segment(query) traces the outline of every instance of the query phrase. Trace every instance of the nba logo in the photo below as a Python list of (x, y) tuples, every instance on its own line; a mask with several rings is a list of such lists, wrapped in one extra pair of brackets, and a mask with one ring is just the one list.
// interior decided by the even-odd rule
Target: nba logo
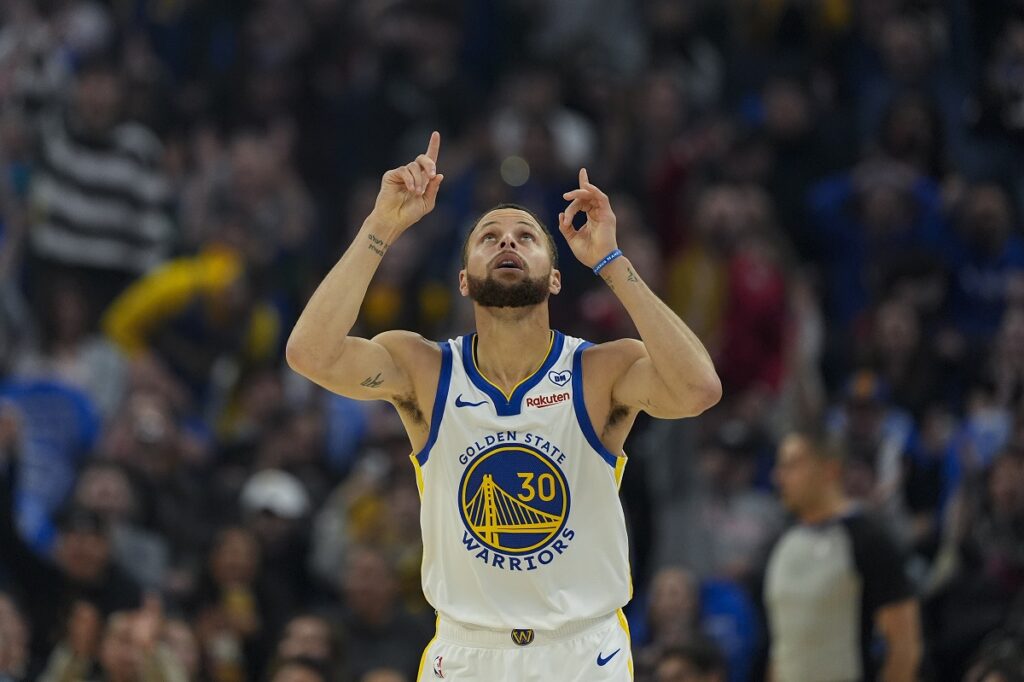
[(433, 670), (434, 674), (437, 678), (444, 679), (444, 676), (442, 668), (443, 656), (438, 656), (434, 658), (433, 666)]

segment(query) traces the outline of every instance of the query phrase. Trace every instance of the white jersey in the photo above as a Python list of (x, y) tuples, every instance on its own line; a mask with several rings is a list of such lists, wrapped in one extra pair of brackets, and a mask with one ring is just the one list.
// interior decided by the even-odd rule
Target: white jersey
[(583, 394), (582, 352), (590, 343), (552, 331), (548, 355), (538, 369), (507, 396), (478, 371), (475, 359), (476, 334), (441, 343), (442, 362), (427, 444), (413, 458), (421, 495), (421, 523), (424, 546), (422, 581), (425, 597), (442, 617), (476, 627), (555, 630), (571, 622), (610, 614), (626, 604), (631, 596), (626, 528), (618, 490), (626, 458), (609, 452), (599, 441), (585, 409)]

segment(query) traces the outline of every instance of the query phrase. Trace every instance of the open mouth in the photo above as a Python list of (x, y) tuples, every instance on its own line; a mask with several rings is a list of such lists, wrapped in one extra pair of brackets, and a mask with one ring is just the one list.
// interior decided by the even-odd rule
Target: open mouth
[(502, 269), (523, 270), (523, 263), (519, 257), (513, 254), (504, 254), (495, 261), (494, 269)]

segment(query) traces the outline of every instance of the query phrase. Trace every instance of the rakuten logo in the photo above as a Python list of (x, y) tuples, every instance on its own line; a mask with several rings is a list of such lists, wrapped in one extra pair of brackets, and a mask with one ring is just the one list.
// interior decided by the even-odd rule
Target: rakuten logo
[(533, 398), (527, 398), (526, 403), (528, 407), (545, 407), (555, 405), (566, 401), (570, 399), (570, 395), (567, 391), (562, 393), (545, 396), (540, 396)]

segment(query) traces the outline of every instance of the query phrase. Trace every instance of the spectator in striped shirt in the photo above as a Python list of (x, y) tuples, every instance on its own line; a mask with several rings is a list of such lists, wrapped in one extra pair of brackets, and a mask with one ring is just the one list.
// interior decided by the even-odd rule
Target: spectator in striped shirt
[(67, 107), (45, 110), (38, 119), (34, 169), (29, 196), (28, 242), (34, 299), (45, 293), (45, 287), (61, 275), (74, 279), (94, 306), (89, 319), (94, 324), (100, 312), (129, 282), (162, 262), (169, 254), (176, 232), (171, 217), (171, 187), (161, 167), (163, 150), (158, 138), (143, 125), (122, 120), (123, 83), (115, 62), (99, 55), (83, 60)]

